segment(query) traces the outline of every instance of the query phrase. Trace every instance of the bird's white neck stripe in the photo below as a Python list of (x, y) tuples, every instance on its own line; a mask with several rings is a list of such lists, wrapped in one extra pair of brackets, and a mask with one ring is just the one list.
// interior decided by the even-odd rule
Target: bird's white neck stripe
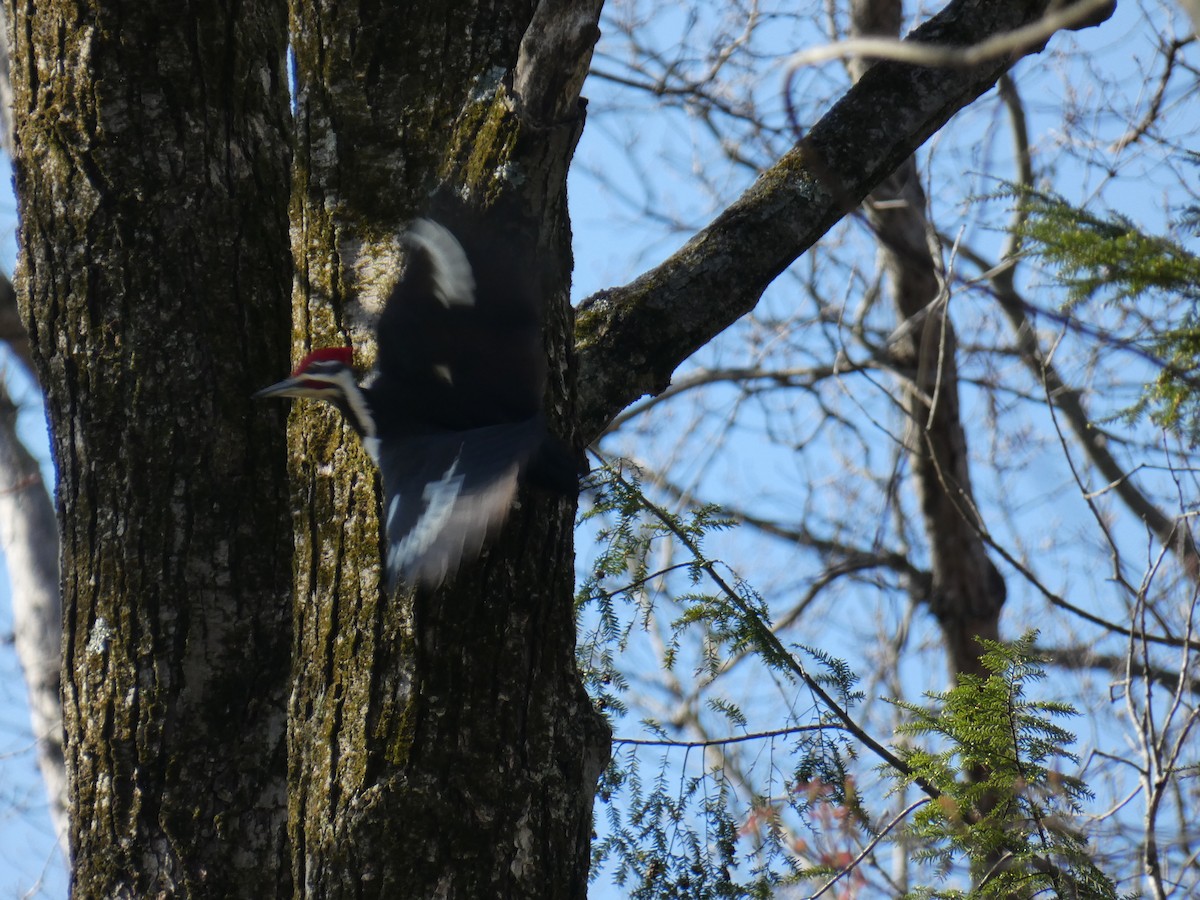
[(347, 405), (358, 425), (363, 438), (376, 438), (376, 427), (364, 393), (356, 382), (352, 370), (344, 369), (333, 376), (346, 399)]

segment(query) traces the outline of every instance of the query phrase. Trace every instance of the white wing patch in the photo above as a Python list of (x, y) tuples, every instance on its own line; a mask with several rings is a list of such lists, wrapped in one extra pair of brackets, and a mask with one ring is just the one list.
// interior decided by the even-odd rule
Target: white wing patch
[(371, 460), (378, 466), (379, 462), (380, 441), (378, 437), (365, 435), (362, 438), (362, 443)]
[[(418, 559), (425, 555), (443, 531), (453, 512), (456, 501), (460, 494), (465, 475), (459, 474), (459, 457), (457, 457), (441, 479), (427, 483), (422, 494), (425, 508), (412, 529), (404, 538), (392, 547), (389, 556), (395, 559)], [(389, 505), (387, 524), (391, 528), (395, 515), (399, 512), (400, 496), (396, 494)]]
[(388, 544), (385, 553), (389, 589), (401, 578), (412, 586), (435, 587), (465, 559), (474, 559), (485, 540), (502, 526), (516, 496), (520, 472), (544, 435), (540, 418), (522, 422), (465, 431), (415, 435), (395, 446), (381, 448), (381, 468), (386, 496), (385, 521)]
[(407, 236), (428, 254), (432, 263), (435, 296), (447, 308), (455, 306), (473, 306), (475, 302), (475, 283), (472, 268), (462, 247), (450, 231), (443, 226), (428, 219), (418, 219), (412, 225)]

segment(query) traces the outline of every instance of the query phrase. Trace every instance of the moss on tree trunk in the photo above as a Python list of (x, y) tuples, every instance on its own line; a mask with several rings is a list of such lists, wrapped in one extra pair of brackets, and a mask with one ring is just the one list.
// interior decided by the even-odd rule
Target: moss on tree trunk
[(72, 810), (73, 890), (75, 897), (274, 896), (288, 892), (289, 872), (262, 861), (286, 856), (284, 722), (289, 622), (290, 542), (279, 417), (252, 405), (248, 395), (286, 363), (288, 146), (285, 15), (273, 4), (192, 4), (182, 10), (153, 4), (39, 2), (8, 6), (16, 113), (16, 180), (20, 212), (18, 288), (48, 406), (57, 471), (63, 567), (65, 724)]

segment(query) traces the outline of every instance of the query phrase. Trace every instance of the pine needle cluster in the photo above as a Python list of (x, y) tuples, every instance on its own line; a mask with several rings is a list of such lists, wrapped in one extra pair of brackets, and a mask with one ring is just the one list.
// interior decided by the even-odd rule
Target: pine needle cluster
[[(1134, 338), (1113, 340), (1152, 364), (1159, 372), (1139, 402), (1124, 412), (1131, 421), (1146, 413), (1158, 425), (1182, 432), (1193, 442), (1200, 440), (1200, 382), (1195, 373), (1200, 366), (1200, 258), (1177, 239), (1147, 233), (1128, 218), (1116, 213), (1098, 214), (1075, 206), (1055, 194), (1012, 188), (1004, 193), (1015, 198), (1023, 214), (1016, 232), (1025, 245), (1027, 253), (1048, 263), (1067, 293), (1066, 314), (1081, 317), (1086, 304), (1097, 303), (1136, 314), (1140, 332)], [(1190, 209), (1179, 222), (1180, 234), (1200, 235), (1200, 211)]]

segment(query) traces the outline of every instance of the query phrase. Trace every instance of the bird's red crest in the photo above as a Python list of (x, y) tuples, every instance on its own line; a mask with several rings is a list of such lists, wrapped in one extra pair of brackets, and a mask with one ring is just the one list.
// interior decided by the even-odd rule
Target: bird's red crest
[(339, 347), (328, 347), (314, 350), (302, 359), (293, 372), (293, 377), (301, 374), (312, 364), (316, 362), (339, 362), (349, 368), (353, 366), (353, 351), (351, 346), (343, 346)]

